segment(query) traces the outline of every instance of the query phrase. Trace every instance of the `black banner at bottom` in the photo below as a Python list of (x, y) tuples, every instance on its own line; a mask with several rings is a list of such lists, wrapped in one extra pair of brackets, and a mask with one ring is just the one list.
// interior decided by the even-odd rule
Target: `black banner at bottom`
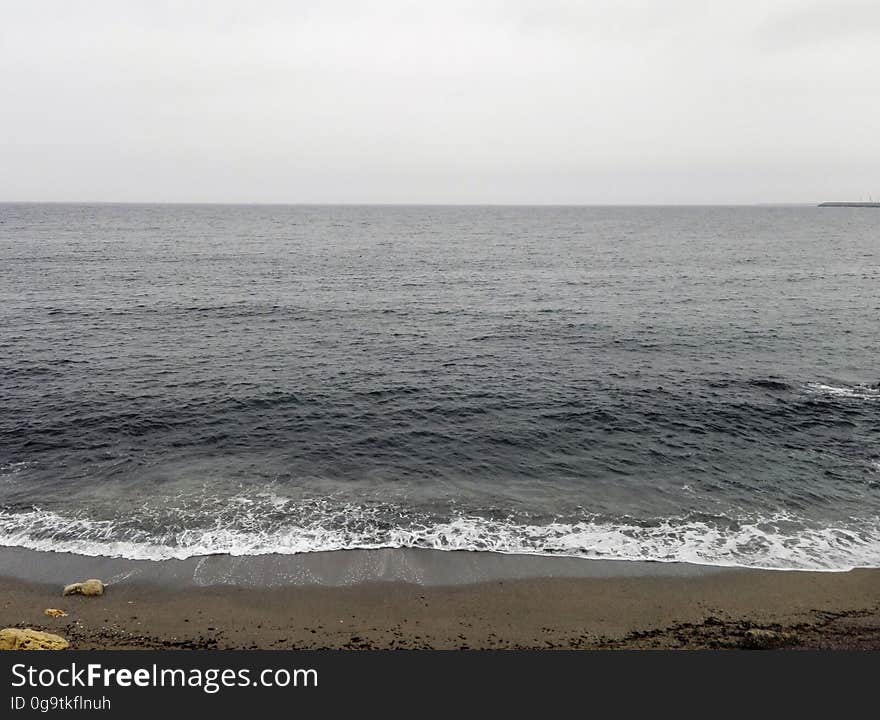
[(700, 710), (704, 716), (736, 708), (760, 715), (772, 710), (786, 713), (807, 709), (814, 713), (824, 705), (838, 715), (873, 699), (880, 654), (871, 652), (690, 652), (675, 651), (606, 652), (316, 651), (202, 651), (198, 652), (120, 651), (0, 653), (3, 692), (0, 701), (0, 717), (89, 711), (105, 717), (137, 717), (167, 712), (227, 715), (258, 710), (285, 712), (377, 712), (394, 717), (446, 711), (469, 714), (481, 706), (495, 714), (531, 709), (557, 712), (566, 707), (586, 716), (611, 710), (619, 713)]

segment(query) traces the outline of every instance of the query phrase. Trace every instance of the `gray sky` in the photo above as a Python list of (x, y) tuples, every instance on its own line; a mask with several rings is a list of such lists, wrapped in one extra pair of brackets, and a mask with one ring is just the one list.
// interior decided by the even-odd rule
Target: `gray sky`
[(241, 202), (706, 203), (798, 202), (880, 196), (880, 3), (876, 0), (532, 0), (238, 1), (0, 0), (0, 200), (67, 200)]

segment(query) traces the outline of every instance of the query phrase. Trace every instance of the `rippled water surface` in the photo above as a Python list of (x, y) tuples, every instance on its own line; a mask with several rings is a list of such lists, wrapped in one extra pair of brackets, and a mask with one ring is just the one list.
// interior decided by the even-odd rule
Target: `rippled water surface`
[(873, 209), (761, 208), (541, 208), (0, 205), (0, 544), (159, 559), (214, 552), (286, 552), (355, 547), (409, 546), (829, 569), (880, 564), (880, 213)]

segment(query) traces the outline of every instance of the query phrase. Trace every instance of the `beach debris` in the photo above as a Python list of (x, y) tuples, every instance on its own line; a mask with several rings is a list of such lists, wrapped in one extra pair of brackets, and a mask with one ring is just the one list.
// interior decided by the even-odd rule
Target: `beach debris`
[(751, 629), (745, 632), (742, 642), (742, 646), (751, 649), (771, 649), (778, 648), (793, 644), (797, 642), (797, 637), (794, 633), (777, 631), (764, 629)]
[(63, 650), (69, 647), (68, 641), (58, 635), (30, 629), (5, 628), (0, 631), (0, 650)]
[(69, 614), (65, 611), (60, 609), (54, 608), (47, 608), (43, 613), (47, 616), (56, 618), (61, 617), (65, 617)]
[(80, 594), (88, 596), (98, 596), (104, 594), (105, 585), (101, 580), (95, 579), (89, 579), (85, 581), (66, 585), (63, 591), (63, 595), (67, 595)]

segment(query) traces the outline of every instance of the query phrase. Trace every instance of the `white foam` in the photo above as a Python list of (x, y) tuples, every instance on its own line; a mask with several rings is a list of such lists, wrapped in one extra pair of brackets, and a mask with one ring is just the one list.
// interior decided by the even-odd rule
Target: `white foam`
[(16, 475), (25, 470), (33, 464), (31, 463), (23, 461), (21, 462), (16, 462), (0, 464), (0, 480), (4, 480), (9, 481)]
[(865, 385), (841, 386), (836, 386), (820, 383), (808, 383), (805, 388), (812, 393), (824, 395), (833, 397), (859, 399), (860, 400), (880, 400), (880, 388)]
[(314, 522), (271, 528), (226, 528), (219, 522), (211, 528), (185, 530), (171, 537), (155, 537), (142, 532), (118, 528), (114, 522), (71, 517), (40, 509), (17, 513), (0, 511), (0, 545), (90, 555), (152, 560), (176, 559), (213, 554), (245, 555), (284, 554), (350, 549), (416, 548), (580, 557), (594, 559), (639, 560), (777, 569), (847, 570), (857, 567), (880, 567), (880, 517), (843, 526), (820, 526), (786, 515), (721, 523), (732, 529), (723, 529), (704, 521), (675, 518), (650, 523), (589, 521), (535, 525), (463, 515), (445, 522), (421, 524), (415, 523), (389, 527), (373, 523), (370, 511), (358, 518), (356, 507), (343, 511), (352, 522), (334, 530), (321, 524), (328, 519), (319, 513)]

